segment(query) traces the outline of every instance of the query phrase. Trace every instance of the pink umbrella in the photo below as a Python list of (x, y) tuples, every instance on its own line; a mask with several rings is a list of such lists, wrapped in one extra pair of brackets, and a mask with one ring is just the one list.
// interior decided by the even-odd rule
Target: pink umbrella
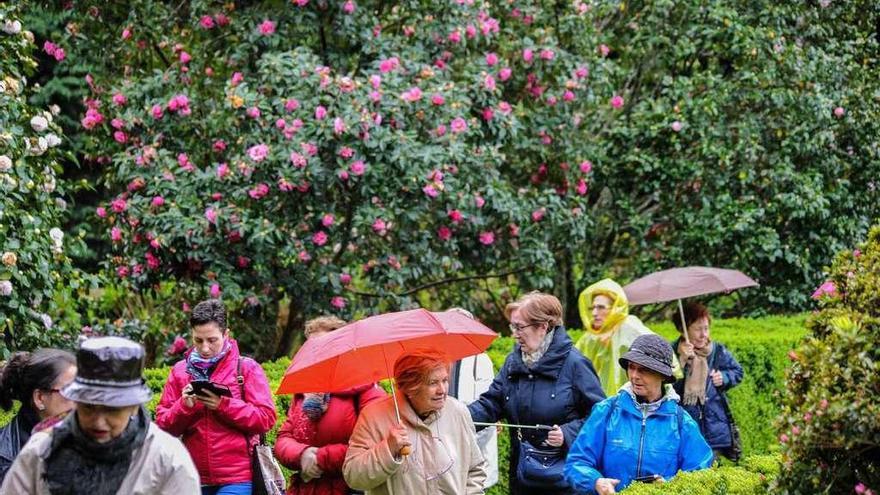
[[(676, 299), (684, 328), (684, 315), (681, 299), (689, 297), (721, 292), (728, 292), (741, 288), (759, 286), (757, 282), (738, 270), (693, 266), (659, 271), (639, 279), (625, 286), (624, 291), (630, 305), (639, 305), (672, 301)], [(687, 332), (682, 332), (687, 341)]]

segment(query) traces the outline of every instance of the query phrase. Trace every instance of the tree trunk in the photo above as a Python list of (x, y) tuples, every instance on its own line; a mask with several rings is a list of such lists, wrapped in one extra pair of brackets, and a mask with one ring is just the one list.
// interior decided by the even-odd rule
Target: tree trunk
[(280, 308), (278, 322), (281, 331), (273, 357), (276, 359), (287, 356), (292, 356), (292, 351), (300, 347), (304, 341), (303, 329), (305, 321), (305, 317), (301, 310), (302, 306), (300, 297), (295, 296), (291, 296), (285, 312), (285, 308)]
[(574, 263), (573, 254), (570, 248), (566, 248), (557, 254), (557, 265), (558, 269), (555, 283), (557, 294), (563, 304), (564, 312), (563, 318), (566, 328), (573, 329), (580, 328), (582, 324), (579, 315), (577, 304), (578, 293), (573, 271)]

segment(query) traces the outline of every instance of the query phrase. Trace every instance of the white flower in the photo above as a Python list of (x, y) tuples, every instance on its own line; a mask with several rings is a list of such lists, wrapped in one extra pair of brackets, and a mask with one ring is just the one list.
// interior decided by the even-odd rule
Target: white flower
[(51, 193), (55, 191), (57, 185), (54, 177), (50, 177), (47, 181), (43, 183), (42, 189), (47, 193)]
[(12, 283), (7, 280), (2, 280), (0, 283), (0, 296), (11, 296), (13, 289)]
[(49, 106), (50, 113), (54, 115), (58, 115), (60, 112), (60, 108), (57, 104), (53, 104)]
[(50, 133), (45, 136), (46, 140), (47, 143), (49, 147), (53, 147), (57, 146), (62, 143), (62, 139), (54, 133)]
[(5, 172), (11, 169), (13, 165), (13, 163), (11, 159), (6, 155), (0, 155), (0, 172)]
[(31, 118), (30, 123), (33, 129), (37, 132), (42, 132), (48, 128), (49, 122), (44, 116), (38, 115)]
[(6, 20), (3, 25), (2, 28), (3, 31), (8, 34), (18, 34), (22, 29), (22, 25), (20, 21), (16, 20)]
[(49, 235), (52, 240), (54, 244), (60, 246), (63, 242), (64, 234), (62, 230), (56, 227), (49, 230)]
[(55, 197), (55, 203), (58, 208), (62, 210), (66, 210), (67, 209), (67, 205), (66, 201), (62, 198), (61, 197), (57, 197), (56, 199)]
[(39, 317), (46, 328), (47, 329), (51, 329), (53, 325), (53, 321), (51, 317), (47, 314), (41, 313)]

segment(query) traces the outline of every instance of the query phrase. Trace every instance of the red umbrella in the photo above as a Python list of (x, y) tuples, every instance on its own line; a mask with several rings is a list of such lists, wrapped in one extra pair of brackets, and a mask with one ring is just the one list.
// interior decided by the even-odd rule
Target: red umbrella
[[(625, 286), (624, 291), (630, 305), (639, 305), (672, 301), (677, 299), (682, 322), (684, 327), (684, 315), (681, 299), (689, 297), (721, 292), (728, 292), (741, 288), (759, 286), (757, 282), (738, 270), (693, 266), (659, 271), (639, 279)], [(686, 331), (682, 333), (688, 341)]]
[(296, 354), (275, 394), (284, 394), (310, 392), (335, 392), (347, 390), (356, 386), (375, 382), (392, 376), (394, 363), (404, 352), (426, 348), (441, 349), (451, 361), (483, 352), (498, 335), (481, 323), (458, 312), (430, 312), (424, 309), (412, 310), (378, 315), (355, 322), (317, 338), (308, 340)]

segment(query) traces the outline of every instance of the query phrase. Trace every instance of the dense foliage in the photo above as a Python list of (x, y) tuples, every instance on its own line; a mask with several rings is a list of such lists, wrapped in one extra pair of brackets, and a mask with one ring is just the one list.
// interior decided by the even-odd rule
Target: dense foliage
[(779, 482), (782, 494), (803, 494), (824, 491), (832, 493), (857, 493), (880, 492), (880, 358), (880, 227), (874, 227), (866, 242), (854, 250), (841, 253), (830, 268), (828, 279), (812, 296), (820, 301), (821, 311), (811, 317), (808, 324), (812, 334), (790, 355), (791, 365), (786, 376), (782, 415), (778, 420), (779, 440), (783, 448), (785, 471)]

